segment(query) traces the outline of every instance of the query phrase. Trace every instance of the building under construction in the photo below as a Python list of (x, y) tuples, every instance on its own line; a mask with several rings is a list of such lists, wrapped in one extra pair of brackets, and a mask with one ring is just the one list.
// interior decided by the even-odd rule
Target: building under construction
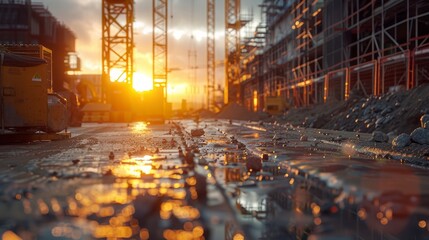
[[(293, 106), (302, 106), (334, 100), (347, 100), (351, 93), (359, 93), (365, 96), (372, 95), (380, 95), (399, 88), (409, 89), (425, 83), (429, 83), (429, 2), (424, 0), (269, 0), (264, 0), (261, 6), (263, 14), (263, 21), (256, 30), (253, 39), (241, 39), (240, 86), (243, 97), (236, 100), (252, 110), (263, 110), (266, 97), (280, 97)], [(265, 40), (260, 44), (254, 44), (259, 43), (262, 36)]]

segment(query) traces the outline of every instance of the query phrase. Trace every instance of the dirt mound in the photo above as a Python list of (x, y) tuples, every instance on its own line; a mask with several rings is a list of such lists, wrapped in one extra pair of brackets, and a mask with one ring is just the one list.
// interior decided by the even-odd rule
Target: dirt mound
[(425, 84), (408, 91), (403, 90), (389, 93), (378, 97), (373, 96), (366, 98), (359, 97), (358, 95), (353, 96), (348, 100), (344, 102), (330, 103), (299, 109), (293, 109), (286, 113), (282, 120), (297, 125), (308, 127), (363, 132), (371, 133), (375, 130), (379, 130), (386, 133), (393, 132), (397, 134), (405, 132), (409, 133), (419, 126), (419, 120), (422, 115), (429, 112), (429, 85)]
[(235, 103), (231, 103), (223, 107), (221, 111), (215, 115), (215, 118), (222, 119), (247, 120), (250, 121), (258, 121), (267, 118), (268, 116), (267, 114), (259, 112), (252, 112), (241, 106)]
[(202, 109), (200, 110), (196, 113), (200, 116), (198, 117), (205, 118), (214, 118), (216, 114), (210, 111), (205, 109)]

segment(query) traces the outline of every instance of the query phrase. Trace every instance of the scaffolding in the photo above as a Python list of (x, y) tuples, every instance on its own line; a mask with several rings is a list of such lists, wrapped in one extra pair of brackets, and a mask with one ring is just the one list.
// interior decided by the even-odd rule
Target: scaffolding
[[(260, 69), (262, 65), (263, 55), (263, 49), (266, 43), (266, 37), (267, 27), (265, 18), (267, 9), (265, 3), (260, 4), (261, 12), (261, 21), (254, 30), (248, 28), (245, 36), (242, 42), (241, 63), (241, 73), (240, 78), (243, 91), (243, 105), (250, 110), (257, 111), (259, 107), (264, 105), (264, 101), (262, 75)], [(245, 18), (249, 21), (253, 19), (253, 12)]]
[(322, 27), (322, 18), (321, 9), (323, 2), (315, 0), (313, 1), (306, 0), (298, 1), (266, 1), (269, 9), (267, 18), (269, 41), (272, 46), (266, 50), (266, 55), (265, 60), (270, 63), (267, 70), (266, 79), (264, 82), (264, 95), (269, 96), (271, 95), (282, 96), (292, 105), (299, 106), (305, 106), (320, 101), (323, 97), (323, 82), (320, 74), (316, 73), (322, 71), (323, 49), (323, 39), (320, 34)]
[(134, 7), (134, 0), (103, 0), (102, 3), (102, 87), (103, 91), (102, 96), (103, 101), (111, 101), (109, 92), (114, 91), (112, 83), (123, 83), (127, 86), (132, 86), (133, 66), (133, 46), (134, 48), (133, 35)]
[[(429, 64), (429, 30), (426, 26), (429, 22), (429, 2), (421, 0), (308, 0), (264, 0), (267, 29), (266, 45), (260, 65), (259, 77), (263, 83), (263, 96), (282, 96), (290, 103), (296, 106), (302, 106), (334, 100), (346, 100), (354, 93), (358, 92), (366, 96), (384, 94), (400, 87), (407, 89), (429, 82), (428, 68)], [(245, 101), (250, 101), (247, 93)], [(255, 86), (253, 91), (259, 90)], [(262, 110), (259, 105), (258, 110)]]

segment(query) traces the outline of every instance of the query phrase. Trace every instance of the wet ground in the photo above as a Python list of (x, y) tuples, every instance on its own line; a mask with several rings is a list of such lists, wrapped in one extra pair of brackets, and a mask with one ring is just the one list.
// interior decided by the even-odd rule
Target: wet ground
[(407, 164), (403, 161), (363, 154), (358, 151), (358, 143), (369, 139), (369, 135), (349, 133), (340, 134), (325, 130), (301, 129), (286, 125), (265, 125), (244, 122), (206, 121), (198, 123), (183, 120), (161, 125), (150, 125), (143, 123), (117, 124), (84, 124), (82, 128), (71, 129), (72, 139), (52, 142), (41, 142), (0, 146), (0, 236), (4, 239), (251, 239), (429, 239), (429, 177), (427, 169)]

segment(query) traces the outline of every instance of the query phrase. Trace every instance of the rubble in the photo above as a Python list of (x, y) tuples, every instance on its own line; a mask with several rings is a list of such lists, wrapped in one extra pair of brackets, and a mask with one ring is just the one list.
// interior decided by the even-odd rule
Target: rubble
[(380, 96), (363, 97), (357, 93), (353, 93), (347, 101), (342, 102), (334, 101), (323, 104), (297, 109), (292, 109), (279, 119), (279, 121), (289, 122), (295, 125), (307, 127), (360, 132), (371, 133), (376, 130), (388, 133), (393, 131), (410, 134), (414, 129), (420, 126), (424, 128), (424, 123), (428, 121), (429, 117), (429, 85), (425, 84), (408, 91), (402, 90), (395, 92), (390, 92)]
[(203, 129), (197, 128), (199, 129), (192, 129), (191, 132), (191, 136), (194, 137), (200, 137), (204, 135), (205, 133)]
[(383, 152), (389, 152), (393, 150), (397, 156), (413, 156), (423, 159), (427, 158), (429, 139), (429, 84), (424, 84), (410, 90), (401, 89), (393, 92), (389, 92), (380, 96), (373, 96), (365, 97), (356, 92), (352, 92), (349, 99), (345, 101), (328, 101), (327, 103), (299, 108), (292, 108), (282, 116), (275, 119), (279, 123), (289, 123), (295, 126), (308, 128), (327, 129), (350, 132), (368, 133), (372, 133), (372, 141), (363, 144), (368, 146), (368, 149), (378, 149)]

